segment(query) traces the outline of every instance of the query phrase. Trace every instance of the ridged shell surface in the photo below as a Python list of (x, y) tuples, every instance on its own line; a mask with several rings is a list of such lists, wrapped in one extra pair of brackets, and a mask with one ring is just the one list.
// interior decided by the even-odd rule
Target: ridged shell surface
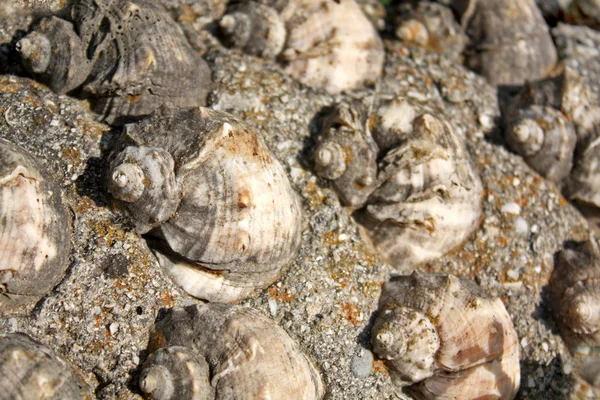
[[(120, 202), (129, 210), (144, 209), (148, 213), (140, 220), (136, 221), (136, 212), (129, 212), (138, 226), (138, 231), (156, 238), (157, 256), (176, 282), (192, 295), (214, 301), (235, 301), (257, 288), (266, 286), (278, 278), (282, 272), (282, 267), (290, 261), (299, 245), (301, 228), (301, 210), (298, 196), (293, 190), (283, 168), (265, 145), (259, 132), (228, 114), (199, 107), (184, 109), (165, 106), (141, 123), (126, 125), (122, 141), (125, 149), (115, 156), (109, 167), (108, 186), (115, 188), (122, 184), (124, 190), (143, 181), (144, 194), (131, 199), (121, 198)], [(129, 163), (123, 152), (147, 152), (149, 148), (156, 153), (155, 157), (138, 157), (139, 161)], [(136, 171), (155, 171), (150, 174), (130, 173), (132, 178), (123, 180), (119, 171), (126, 171), (130, 168)], [(159, 208), (163, 205), (169, 208), (166, 212)], [(155, 190), (158, 197), (149, 194)], [(158, 190), (166, 187), (170, 192)], [(172, 200), (165, 203), (165, 196)]]
[(29, 153), (8, 141), (0, 138), (0, 218), (2, 222), (0, 228), (0, 314), (15, 311), (22, 307), (36, 302), (49, 292), (62, 277), (69, 264), (70, 241), (69, 232), (69, 219), (61, 199), (60, 189)]
[(90, 400), (94, 398), (89, 388), (76, 369), (71, 365), (45, 346), (24, 334), (15, 333), (6, 335), (0, 335), (0, 395), (3, 399), (26, 400), (36, 400), (40, 399), (51, 400), (67, 399), (72, 400)]
[(81, 87), (83, 96), (91, 98), (94, 110), (108, 123), (119, 123), (149, 114), (167, 101), (180, 106), (204, 105), (210, 85), (210, 72), (207, 65), (189, 44), (182, 30), (161, 7), (153, 2), (144, 0), (121, 1), (115, 0), (76, 0), (73, 4), (71, 16), (68, 20), (52, 17), (42, 19), (18, 45), (25, 64), (33, 73), (58, 93), (63, 94)]
[(400, 387), (412, 385), (410, 389), (418, 398), (433, 399), (472, 399), (477, 398), (510, 399), (515, 396), (520, 384), (519, 344), (512, 322), (501, 301), (485, 295), (474, 283), (448, 275), (430, 275), (415, 271), (412, 275), (395, 277), (384, 285), (379, 305), (379, 311), (372, 333), (372, 341), (375, 351), (388, 363), (393, 382)]
[(594, 238), (576, 245), (571, 248), (566, 248), (560, 251), (549, 283), (550, 295), (550, 302), (556, 321), (562, 329), (563, 335), (569, 344), (574, 345), (583, 342), (593, 346), (600, 346), (600, 252), (598, 243)]
[(453, 0), (452, 5), (462, 22), (471, 41), (466, 53), (466, 64), (477, 72), (486, 77), (489, 82), (495, 85), (521, 85), (528, 81), (544, 78), (557, 62), (557, 52), (546, 24), (534, 0)]
[[(215, 400), (231, 399), (243, 400), (260, 399), (286, 399), (309, 400), (321, 399), (324, 394), (324, 387), (318, 372), (312, 362), (282, 328), (261, 314), (249, 308), (216, 303), (211, 303), (171, 310), (165, 318), (157, 323), (151, 334), (150, 351), (154, 352), (167, 346), (180, 346), (186, 348), (189, 353), (206, 359), (210, 367), (210, 382), (215, 391)], [(182, 397), (181, 400), (192, 399), (197, 397)]]

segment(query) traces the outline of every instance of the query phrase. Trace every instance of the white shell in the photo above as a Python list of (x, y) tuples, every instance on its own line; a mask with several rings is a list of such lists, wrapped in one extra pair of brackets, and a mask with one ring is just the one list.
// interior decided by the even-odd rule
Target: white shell
[(148, 233), (161, 264), (176, 282), (192, 295), (206, 300), (232, 302), (247, 296), (257, 288), (267, 286), (281, 275), (283, 267), (290, 261), (299, 245), (301, 229), (301, 209), (298, 197), (291, 187), (285, 172), (263, 141), (259, 132), (228, 114), (203, 108), (176, 109), (170, 106), (164, 106), (149, 118), (137, 124), (127, 125), (122, 140), (122, 151), (115, 155), (109, 165), (108, 186), (133, 218), (139, 233)]
[(13, 399), (32, 400), (36, 399), (55, 400), (67, 399), (74, 400), (92, 400), (92, 394), (88, 386), (82, 378), (77, 369), (68, 363), (45, 346), (22, 333), (16, 333), (5, 335), (0, 335), (0, 396), (4, 399)]
[(417, 393), (419, 398), (467, 400), (477, 398), (495, 398), (510, 399), (515, 396), (520, 384), (519, 344), (511, 319), (500, 300), (489, 298), (474, 283), (448, 275), (429, 275), (415, 271), (411, 276), (397, 276), (384, 285), (379, 305), (379, 312), (372, 331), (373, 350), (389, 365), (392, 381), (399, 387), (412, 385), (410, 390)]
[(36, 302), (50, 291), (61, 278), (67, 268), (70, 250), (69, 219), (62, 202), (60, 190), (51, 178), (40, 167), (34, 158), (22, 149), (0, 137), (0, 218), (3, 222), (0, 226), (0, 314), (14, 311), (22, 307)]
[[(184, 393), (182, 388), (192, 382), (198, 382), (197, 388), (188, 390), (187, 396), (175, 397), (155, 397), (162, 399), (176, 399), (180, 400), (209, 398), (218, 400), (233, 399), (245, 400), (258, 399), (281, 399), (314, 400), (321, 399), (324, 394), (324, 387), (319, 374), (312, 362), (282, 328), (260, 313), (249, 308), (216, 303), (211, 303), (172, 310), (152, 330), (149, 349), (151, 353), (175, 346), (181, 355), (178, 360), (172, 357), (161, 364), (170, 373), (154, 374), (156, 378), (163, 380), (154, 387), (174, 386), (174, 392)], [(192, 369), (180, 368), (176, 363), (184, 363), (189, 359), (206, 359), (210, 368), (210, 385), (215, 392), (215, 397), (200, 397), (203, 383), (207, 376), (201, 369), (198, 376), (189, 376), (197, 373)], [(149, 365), (145, 363), (141, 376), (146, 378)], [(151, 354), (154, 371), (160, 362)]]

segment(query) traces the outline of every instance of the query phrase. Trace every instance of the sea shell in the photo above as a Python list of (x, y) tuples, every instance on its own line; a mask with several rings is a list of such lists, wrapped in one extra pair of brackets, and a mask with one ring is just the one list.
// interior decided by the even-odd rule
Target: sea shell
[(358, 219), (366, 229), (379, 254), (400, 271), (406, 271), (420, 263), (436, 259), (461, 244), (478, 226), (481, 214), (483, 189), (479, 177), (475, 171), (462, 141), (454, 132), (448, 122), (400, 100), (394, 100), (380, 107), (379, 117), (372, 130), (380, 151), (390, 147), (378, 164), (377, 187), (369, 197), (365, 207), (357, 212)]
[(0, 335), (0, 382), (1, 398), (6, 399), (16, 399), (31, 400), (38, 399), (57, 400), (61, 399), (84, 400), (90, 400), (94, 398), (89, 388), (76, 368), (68, 363), (45, 346), (24, 334), (18, 333)]
[(575, 129), (567, 117), (559, 111), (551, 107), (531, 106), (526, 108), (514, 110), (507, 116), (506, 139), (510, 147), (525, 159), (528, 164), (544, 177), (560, 186), (570, 172), (573, 165), (573, 155), (577, 139)]
[(501, 300), (491, 298), (472, 282), (449, 275), (433, 275), (415, 271), (412, 275), (395, 277), (384, 285), (371, 338), (374, 350), (388, 365), (392, 382), (399, 387), (412, 386), (408, 389), (420, 398), (465, 400), (478, 398), (511, 399), (515, 396), (520, 384), (519, 348), (518, 339), (511, 320)]
[(181, 29), (160, 6), (145, 0), (118, 1), (114, 0), (75, 0), (69, 21), (55, 17), (42, 18), (31, 32), (17, 44), (25, 65), (32, 73), (58, 93), (64, 94), (80, 87), (83, 96), (91, 98), (94, 110), (108, 123), (119, 123), (147, 115), (166, 101), (182, 106), (204, 105), (210, 85), (210, 72), (206, 63), (191, 47)]
[(521, 85), (528, 80), (536, 80), (545, 77), (557, 61), (557, 52), (546, 24), (534, 0), (453, 0), (452, 5), (471, 40), (466, 53), (466, 64), (471, 68), (485, 77), (492, 85)]
[[(377, 32), (354, 0), (306, 0), (284, 1), (264, 0), (259, 4), (252, 2), (233, 7), (231, 12), (220, 20), (221, 30), (225, 37), (225, 42), (242, 49), (254, 55), (263, 55), (268, 58), (273, 58), (278, 54), (286, 72), (307, 85), (324, 89), (333, 94), (358, 88), (364, 84), (376, 82), (382, 71), (384, 58), (383, 44)], [(285, 32), (280, 29), (285, 24)]]
[(325, 119), (314, 151), (315, 167), (317, 175), (331, 181), (343, 204), (355, 208), (362, 207), (376, 186), (377, 174), (377, 147), (368, 130), (367, 110), (360, 102), (350, 104), (342, 103), (334, 107)]
[(24, 306), (34, 303), (47, 294), (62, 277), (67, 268), (70, 250), (69, 219), (61, 199), (61, 192), (50, 176), (46, 174), (33, 157), (21, 148), (0, 137), (0, 218), (2, 222), (0, 226), (0, 314), (14, 311)]
[(596, 0), (574, 0), (570, 1), (562, 2), (569, 5), (565, 7), (564, 14), (564, 20), (571, 24), (575, 24), (586, 25), (596, 30), (600, 29), (600, 1)]
[[(152, 354), (141, 370), (140, 386), (148, 399), (241, 399), (286, 399), (309, 400), (321, 399), (324, 394), (324, 386), (317, 370), (312, 362), (282, 328), (258, 312), (249, 308), (216, 303), (209, 303), (169, 311), (168, 315), (156, 324), (151, 334), (149, 350)], [(166, 388), (173, 388), (171, 395), (156, 396), (151, 389)], [(197, 368), (205, 359), (210, 368)], [(174, 355), (156, 356), (157, 351)], [(215, 394), (208, 395), (213, 390)]]
[(591, 137), (583, 141), (576, 154), (575, 165), (570, 175), (568, 184), (565, 191), (568, 198), (576, 202), (596, 223), (600, 221), (600, 131), (597, 137)]
[(457, 22), (451, 9), (444, 5), (432, 2), (427, 2), (422, 1), (415, 3), (400, 3), (394, 10), (393, 24), (396, 36), (403, 41), (420, 45), (430, 50), (447, 53), (457, 58), (462, 52), (466, 44), (467, 38), (461, 27)]
[(569, 344), (576, 344), (582, 341), (593, 346), (600, 346), (600, 304), (598, 300), (600, 296), (600, 252), (598, 243), (594, 238), (570, 248), (566, 248), (560, 251), (549, 283), (550, 303), (556, 321), (563, 330), (563, 335)]
[(174, 280), (192, 295), (206, 300), (231, 302), (246, 296), (258, 287), (264, 287), (276, 280), (299, 246), (301, 231), (301, 209), (298, 197), (291, 187), (285, 172), (263, 141), (259, 132), (228, 114), (200, 107), (181, 109), (166, 104), (148, 118), (136, 124), (126, 125), (119, 149), (110, 162), (107, 177), (108, 190), (130, 214), (138, 233), (152, 236), (158, 259)]

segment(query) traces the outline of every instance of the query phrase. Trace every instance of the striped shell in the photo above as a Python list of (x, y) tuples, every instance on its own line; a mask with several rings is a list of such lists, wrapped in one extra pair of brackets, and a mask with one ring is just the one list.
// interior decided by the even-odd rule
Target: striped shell
[(34, 399), (57, 400), (63, 399), (76, 400), (90, 400), (94, 398), (89, 388), (76, 368), (68, 363), (45, 346), (22, 333), (15, 333), (6, 335), (0, 335), (0, 396), (4, 399), (21, 399), (25, 400)]
[(550, 302), (556, 321), (563, 328), (563, 333), (568, 343), (575, 344), (582, 341), (594, 346), (600, 346), (600, 252), (598, 243), (594, 238), (570, 248), (565, 248), (558, 253), (557, 261), (549, 283), (550, 293)]
[(298, 197), (291, 187), (285, 172), (256, 131), (228, 114), (200, 107), (184, 109), (164, 106), (148, 119), (125, 127), (121, 148), (112, 158), (107, 175), (109, 191), (131, 215), (139, 233), (147, 233), (161, 264), (176, 282), (192, 295), (212, 301), (235, 301), (246, 296), (256, 288), (267, 286), (279, 277), (299, 246), (301, 227), (301, 210)]
[(478, 398), (513, 399), (520, 385), (519, 344), (511, 319), (500, 300), (489, 298), (474, 283), (448, 275), (430, 275), (415, 271), (412, 275), (395, 277), (384, 285), (371, 338), (374, 350), (388, 365), (393, 383), (399, 387), (410, 386), (409, 390), (419, 398), (465, 400)]
[[(315, 400), (323, 398), (324, 387), (319, 374), (312, 362), (282, 328), (260, 313), (249, 308), (216, 303), (209, 303), (169, 311), (166, 317), (156, 324), (151, 334), (150, 345), (150, 360), (145, 363), (141, 372), (141, 387), (147, 398), (166, 400), (211, 399), (221, 400), (230, 399), (248, 400), (255, 399), (280, 399)], [(146, 388), (149, 375), (154, 382), (152, 388), (173, 387), (172, 396), (156, 396)], [(158, 352), (179, 353), (177, 357), (161, 356), (162, 362), (154, 355)], [(205, 360), (210, 368), (202, 369), (195, 367)], [(191, 368), (189, 360), (195, 360)]]
[(207, 65), (189, 44), (182, 30), (160, 6), (149, 0), (75, 0), (69, 20), (53, 17), (43, 18), (17, 46), (27, 68), (60, 95), (82, 87), (82, 95), (91, 99), (94, 110), (108, 123), (119, 123), (147, 115), (166, 101), (182, 106), (204, 105), (210, 85), (210, 72)]
[(24, 150), (4, 139), (0, 139), (0, 235), (0, 314), (14, 311), (24, 306), (35, 303), (49, 292), (62, 277), (68, 266), (70, 248), (69, 219), (62, 202), (60, 189), (43, 170), (33, 157)]

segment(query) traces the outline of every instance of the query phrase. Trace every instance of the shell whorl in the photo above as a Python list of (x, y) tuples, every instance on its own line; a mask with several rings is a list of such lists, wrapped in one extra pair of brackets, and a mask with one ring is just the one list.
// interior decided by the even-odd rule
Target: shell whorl
[[(600, 290), (594, 290), (594, 287), (589, 288), (580, 282), (574, 287), (567, 289), (562, 300), (562, 314), (564, 323), (571, 328), (574, 332), (582, 334), (590, 334), (600, 330), (600, 304), (598, 300), (600, 292)], [(589, 282), (597, 287), (600, 285), (600, 281), (596, 280), (595, 282)]]
[(38, 32), (31, 32), (17, 43), (16, 47), (22, 58), (26, 68), (36, 74), (40, 74), (44, 72), (48, 69), (52, 55), (50, 42), (45, 34)]
[(129, 146), (119, 153), (110, 164), (108, 172), (108, 190), (112, 195), (123, 203), (135, 217), (136, 228), (139, 233), (144, 233), (170, 218), (175, 212), (180, 201), (178, 186), (175, 177), (173, 158), (168, 152), (159, 148), (149, 147), (137, 147)]
[(346, 169), (346, 159), (343, 148), (338, 143), (331, 141), (323, 143), (317, 147), (315, 154), (316, 171), (318, 175), (326, 179), (335, 180), (342, 176)]
[(519, 153), (525, 156), (530, 156), (536, 154), (542, 147), (544, 140), (544, 134), (543, 130), (535, 120), (531, 119), (523, 119), (514, 124), (508, 132), (507, 138), (512, 148)]
[(210, 386), (208, 364), (204, 358), (196, 355), (188, 348), (181, 346), (172, 346), (159, 349), (152, 353), (143, 365), (139, 380), (139, 385), (142, 392), (147, 399), (158, 400), (175, 400), (180, 399), (203, 400), (214, 400), (214, 389)]

